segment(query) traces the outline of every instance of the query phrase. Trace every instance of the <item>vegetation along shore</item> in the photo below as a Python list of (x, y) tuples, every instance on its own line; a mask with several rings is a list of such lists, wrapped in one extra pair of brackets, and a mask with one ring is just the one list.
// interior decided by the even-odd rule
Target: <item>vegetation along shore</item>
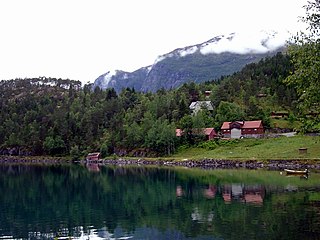
[(93, 161), (86, 161), (84, 157), (78, 160), (74, 161), (69, 157), (57, 157), (43, 156), (39, 157), (31, 156), (0, 156), (0, 163), (15, 164), (62, 164), (77, 163), (107, 165), (134, 165), (175, 166), (205, 168), (248, 168), (252, 169), (261, 168), (276, 169), (283, 170), (284, 168), (299, 169), (320, 169), (320, 159), (319, 136), (296, 136), (292, 137), (281, 137), (266, 139), (247, 139), (225, 140), (222, 144), (217, 141), (206, 142), (205, 146), (202, 144), (197, 147), (189, 148), (169, 157), (149, 158), (120, 157), (116, 156), (109, 157)]

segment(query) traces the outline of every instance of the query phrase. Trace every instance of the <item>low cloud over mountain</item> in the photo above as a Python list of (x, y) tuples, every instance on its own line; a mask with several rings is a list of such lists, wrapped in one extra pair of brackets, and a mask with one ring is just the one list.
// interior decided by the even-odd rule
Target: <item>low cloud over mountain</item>
[(103, 89), (112, 87), (119, 92), (122, 88), (129, 87), (134, 88), (138, 91), (155, 91), (161, 88), (169, 89), (178, 87), (184, 83), (191, 81), (200, 82), (214, 80), (224, 75), (228, 75), (240, 70), (247, 64), (258, 61), (262, 58), (274, 54), (284, 48), (288, 36), (273, 32), (262, 31), (252, 34), (246, 34), (232, 33), (228, 35), (221, 35), (199, 44), (177, 49), (169, 53), (159, 56), (152, 65), (141, 68), (133, 72), (125, 72), (120, 70), (107, 72), (95, 80), (94, 87), (98, 86)]

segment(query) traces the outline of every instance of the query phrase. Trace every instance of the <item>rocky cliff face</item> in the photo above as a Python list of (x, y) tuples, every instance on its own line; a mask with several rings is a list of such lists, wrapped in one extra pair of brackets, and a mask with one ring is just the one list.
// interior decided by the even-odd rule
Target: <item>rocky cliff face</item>
[(127, 87), (136, 89), (138, 91), (142, 91), (142, 86), (143, 88), (144, 81), (147, 77), (150, 67), (144, 67), (132, 72), (127, 72), (118, 70), (114, 71), (110, 71), (98, 77), (95, 81), (93, 85), (94, 88), (98, 86), (102, 89), (110, 88), (114, 88), (117, 92), (120, 92), (123, 88), (127, 88)]
[(240, 70), (247, 64), (258, 61), (267, 56), (271, 56), (284, 49), (286, 39), (282, 39), (276, 32), (271, 33), (261, 32), (257, 35), (251, 36), (240, 35), (233, 33), (227, 36), (218, 36), (200, 44), (177, 49), (171, 52), (158, 57), (155, 61), (153, 65), (141, 68), (133, 72), (115, 71), (110, 71), (97, 78), (94, 83), (94, 87), (98, 86), (103, 89), (112, 87), (118, 92), (127, 87), (134, 88), (138, 91), (148, 92), (149, 91), (154, 92), (161, 88), (169, 89), (180, 87), (183, 83), (193, 81), (198, 83), (217, 79), (223, 76), (229, 75)]

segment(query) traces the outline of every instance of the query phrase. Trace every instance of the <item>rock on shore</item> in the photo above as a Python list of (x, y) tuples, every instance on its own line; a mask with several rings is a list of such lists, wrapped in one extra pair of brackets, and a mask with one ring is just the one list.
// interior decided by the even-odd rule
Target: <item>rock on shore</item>
[[(182, 160), (167, 160), (159, 159), (155, 160), (141, 159), (129, 159), (119, 158), (117, 159), (108, 159), (96, 161), (90, 163), (95, 163), (103, 165), (111, 165), (122, 166), (126, 165), (147, 166), (178, 166), (192, 168), (213, 169), (218, 168), (218, 169), (241, 168), (253, 169), (264, 168), (275, 170), (280, 170), (285, 168), (296, 169), (320, 169), (320, 164), (313, 160), (312, 161), (295, 159), (296, 160), (266, 160), (262, 161), (258, 160), (237, 160), (213, 159), (191, 160), (186, 159)], [(0, 156), (0, 163), (7, 163), (28, 164), (32, 163), (55, 164), (59, 164), (72, 163), (65, 158), (53, 157), (28, 157), (6, 156)], [(79, 161), (82, 162), (86, 161)]]
[(274, 170), (287, 168), (296, 169), (320, 169), (320, 163), (309, 163), (305, 160), (269, 160), (265, 161), (251, 160), (232, 160), (214, 159), (192, 160), (184, 160), (180, 161), (170, 160), (162, 160), (128, 159), (116, 159), (112, 160), (104, 160), (100, 163), (107, 165), (146, 165), (169, 166), (175, 166), (190, 167), (190, 168), (194, 167), (206, 169), (222, 168), (243, 168), (252, 169), (263, 168), (274, 169)]

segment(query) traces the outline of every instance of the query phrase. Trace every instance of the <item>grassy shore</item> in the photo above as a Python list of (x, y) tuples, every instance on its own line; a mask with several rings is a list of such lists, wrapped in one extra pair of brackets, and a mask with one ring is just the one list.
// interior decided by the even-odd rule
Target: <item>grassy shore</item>
[[(308, 159), (313, 160), (320, 160), (320, 137), (304, 136), (296, 136), (292, 137), (283, 137), (263, 139), (246, 139), (232, 140), (228, 143), (218, 145), (213, 149), (209, 147), (196, 147), (180, 150), (171, 157), (174, 159), (203, 159), (207, 158), (220, 159), (227, 159), (250, 160), (248, 159), (257, 160), (274, 160), (282, 159), (280, 160), (299, 159), (304, 160)], [(307, 148), (307, 153), (300, 153), (299, 148)]]
[[(320, 136), (303, 136), (300, 135), (292, 137), (285, 137), (258, 139), (252, 139), (220, 140), (217, 142), (213, 141), (205, 142), (197, 147), (185, 148), (180, 149), (174, 154), (168, 157), (154, 158), (142, 158), (149, 161), (170, 160), (181, 161), (186, 159), (191, 160), (216, 159), (217, 160), (254, 160), (267, 162), (269, 160), (297, 160), (302, 162), (300, 163), (316, 164), (320, 164)], [(71, 156), (63, 157), (35, 156), (24, 157), (10, 156), (0, 156), (0, 161), (31, 163), (35, 162), (52, 163), (64, 163), (71, 162)], [(141, 157), (120, 157), (123, 159), (141, 159)], [(299, 150), (301, 148), (306, 148), (307, 152), (302, 154)], [(116, 156), (110, 156), (105, 159), (120, 159)], [(84, 157), (79, 160), (84, 160)]]

